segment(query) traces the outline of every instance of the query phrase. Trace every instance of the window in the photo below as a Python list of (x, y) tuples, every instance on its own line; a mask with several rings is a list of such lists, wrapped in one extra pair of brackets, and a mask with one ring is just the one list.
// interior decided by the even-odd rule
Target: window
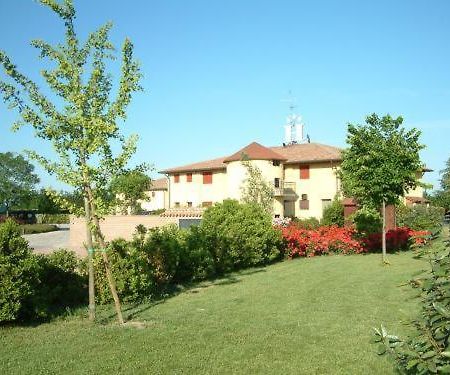
[(300, 206), (300, 210), (309, 210), (309, 203), (308, 196), (307, 194), (303, 194), (301, 195)]
[(192, 182), (192, 173), (187, 173), (186, 176), (186, 182)]
[(152, 195), (152, 197), (155, 197), (156, 194), (153, 190)]
[(274, 181), (274, 186), (275, 188), (279, 188), (280, 186), (280, 180), (279, 178), (275, 178)]
[(273, 166), (280, 166), (280, 161), (278, 160), (273, 160), (272, 162)]
[(206, 202), (202, 202), (202, 207), (208, 207), (212, 206), (212, 202), (208, 201)]
[(192, 202), (187, 202), (187, 206), (190, 207), (192, 207)]
[(274, 217), (276, 218), (280, 218), (280, 215), (279, 214), (275, 214)]
[(310, 166), (308, 165), (300, 165), (300, 179), (309, 179), (310, 177)]
[(175, 208), (179, 208), (180, 206), (180, 202), (176, 202), (174, 203), (175, 207)]
[(203, 172), (203, 184), (212, 184), (212, 172)]
[(174, 177), (174, 183), (179, 183), (180, 179), (180, 175), (179, 174), (175, 174)]
[(332, 201), (331, 199), (322, 199), (322, 209), (324, 210), (329, 206), (331, 205)]

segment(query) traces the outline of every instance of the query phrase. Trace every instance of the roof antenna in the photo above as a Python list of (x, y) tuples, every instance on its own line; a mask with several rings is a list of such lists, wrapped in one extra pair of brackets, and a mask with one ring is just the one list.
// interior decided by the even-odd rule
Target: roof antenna
[(301, 116), (296, 114), (295, 110), (297, 107), (296, 102), (296, 98), (292, 96), (292, 92), (293, 91), (289, 90), (288, 94), (289, 98), (281, 101), (284, 102), (289, 103), (289, 114), (286, 120), (285, 131), (285, 141), (283, 142), (283, 146), (303, 143), (310, 142), (309, 137), (304, 138), (303, 131), (304, 126), (301, 120), (302, 120)]

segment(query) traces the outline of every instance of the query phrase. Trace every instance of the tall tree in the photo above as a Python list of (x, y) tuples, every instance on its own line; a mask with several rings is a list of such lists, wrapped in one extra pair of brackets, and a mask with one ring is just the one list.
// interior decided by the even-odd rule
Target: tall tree
[[(120, 133), (119, 124), (126, 119), (126, 111), (134, 92), (141, 90), (139, 83), (141, 76), (138, 63), (133, 57), (133, 45), (129, 39), (124, 40), (121, 55), (121, 75), (114, 98), (112, 75), (107, 72), (107, 61), (115, 59), (114, 47), (109, 40), (109, 34), (112, 24), (108, 23), (88, 35), (85, 42), (81, 43), (75, 30), (74, 22), (76, 15), (72, 0), (40, 0), (41, 4), (49, 8), (63, 21), (65, 28), (65, 37), (63, 43), (52, 45), (42, 40), (34, 40), (31, 44), (39, 50), (41, 58), (50, 60), (50, 65), (40, 72), (54, 95), (50, 98), (43, 94), (37, 84), (22, 74), (5, 53), (0, 50), (0, 63), (10, 80), (0, 81), (0, 91), (9, 107), (18, 111), (18, 121), (12, 126), (15, 130), (25, 124), (32, 125), (37, 136), (51, 143), (58, 156), (57, 160), (50, 160), (33, 151), (28, 153), (49, 172), (56, 175), (60, 181), (72, 186), (84, 196), (84, 208), (77, 207), (64, 197), (54, 192), (55, 198), (74, 213), (85, 215), (89, 271), (89, 316), (92, 321), (95, 317), (93, 267), (92, 259), (94, 248), (93, 239), (100, 248), (119, 322), (123, 323), (120, 302), (112, 275), (106, 248), (106, 243), (99, 224), (100, 218), (111, 209), (107, 189), (113, 177), (121, 174), (136, 148), (137, 136), (132, 136), (127, 139)], [(121, 151), (117, 154), (113, 153), (113, 146)]]
[(111, 187), (112, 191), (115, 195), (116, 203), (122, 214), (128, 214), (126, 213), (134, 214), (138, 213), (141, 208), (139, 201), (146, 199), (146, 194), (151, 184), (151, 179), (143, 172), (139, 169), (134, 169), (125, 172), (121, 175), (117, 176), (112, 182)]
[(347, 142), (349, 146), (343, 153), (343, 160), (340, 171), (343, 192), (346, 196), (356, 198), (359, 203), (378, 209), (382, 207), (383, 220), (382, 243), (383, 262), (387, 262), (386, 255), (386, 244), (385, 205), (390, 204), (396, 204), (407, 191), (416, 187), (419, 183), (416, 176), (423, 166), (420, 160), (419, 151), (424, 147), (419, 141), (420, 131), (416, 129), (406, 130), (402, 125), (403, 117), (393, 118), (389, 115), (381, 117), (373, 113), (366, 118), (366, 123), (362, 125), (348, 124)]
[(267, 182), (264, 178), (261, 171), (257, 166), (252, 164), (250, 160), (243, 160), (242, 163), (247, 171), (247, 176), (241, 187), (241, 201), (245, 203), (255, 203), (261, 206), (266, 212), (271, 214), (273, 211), (274, 187)]
[(441, 176), (440, 183), (440, 188), (429, 195), (427, 195), (427, 198), (430, 199), (431, 203), (436, 206), (442, 207), (446, 210), (450, 210), (450, 157), (446, 162), (444, 169), (440, 171)]
[(7, 152), (5, 153), (0, 153), (0, 205), (4, 205), (6, 209), (6, 214), (8, 217), (10, 208), (14, 205), (19, 207), (32, 197), (35, 187), (39, 182), (39, 178), (34, 172), (34, 166), (21, 155), (18, 155), (11, 152)]

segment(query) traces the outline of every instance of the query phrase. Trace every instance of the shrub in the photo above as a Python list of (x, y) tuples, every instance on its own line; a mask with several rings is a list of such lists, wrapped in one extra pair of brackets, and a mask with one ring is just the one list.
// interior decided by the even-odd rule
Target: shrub
[(375, 209), (368, 207), (362, 207), (353, 214), (350, 219), (354, 224), (356, 228), (357, 232), (363, 235), (369, 235), (375, 233), (380, 233), (382, 229), (382, 219), (380, 213)]
[(28, 234), (45, 233), (55, 231), (59, 230), (57, 229), (59, 228), (55, 225), (47, 224), (23, 224), (25, 225), (21, 225), (20, 229), (23, 234)]
[(38, 273), (39, 282), (35, 286), (35, 290), (33, 295), (28, 303), (28, 311), (27, 313), (29, 318), (48, 318), (60, 312), (72, 307), (76, 307), (87, 302), (87, 276), (81, 272), (81, 262), (73, 251), (62, 249), (46, 255), (35, 255), (39, 264)]
[(212, 254), (206, 241), (206, 237), (202, 228), (197, 226), (191, 226), (189, 229), (180, 231), (180, 257), (177, 271), (174, 278), (177, 282), (192, 280), (203, 280), (213, 277), (216, 273), (215, 265)]
[(307, 218), (303, 219), (295, 217), (291, 222), (293, 226), (294, 224), (297, 228), (306, 229), (316, 229), (320, 227), (320, 223), (318, 219), (314, 217)]
[[(146, 255), (142, 248), (142, 244), (139, 238), (132, 241), (128, 241), (121, 239), (112, 241), (106, 250), (110, 259), (111, 269), (115, 279), (118, 294), (120, 295), (124, 302), (138, 301), (151, 298), (156, 292), (156, 286), (153, 269), (150, 264)], [(94, 256), (96, 299), (98, 303), (105, 304), (113, 301), (110, 291), (101, 253), (97, 252)]]
[(36, 215), (37, 219), (37, 223), (40, 224), (66, 224), (70, 223), (70, 215), (68, 214), (38, 214)]
[(404, 340), (387, 333), (383, 326), (381, 330), (375, 330), (376, 340), (379, 346), (378, 353), (383, 354), (387, 352), (392, 354), (396, 360), (401, 373), (422, 374), (436, 373), (443, 374), (450, 374), (450, 353), (449, 349), (450, 337), (450, 285), (448, 281), (450, 277), (450, 254), (447, 243), (447, 249), (442, 249), (432, 256), (430, 260), (430, 270), (419, 278), (411, 281), (411, 284), (421, 289), (421, 315), (413, 323), (417, 333)]
[(330, 226), (335, 225), (340, 227), (344, 226), (344, 207), (342, 201), (337, 197), (335, 197), (332, 203), (324, 209), (322, 218), (321, 223), (322, 226)]
[(234, 200), (226, 200), (222, 203), (219, 203), (205, 211), (202, 222), (200, 226), (202, 231), (205, 244), (212, 256), (216, 272), (219, 274), (230, 271), (247, 267), (266, 264), (280, 257), (282, 245), (280, 232), (272, 226), (272, 218), (259, 205), (250, 203), (241, 204)]
[(423, 231), (430, 231), (435, 232), (441, 230), (444, 216), (444, 211), (442, 208), (433, 206), (427, 207), (424, 205), (416, 205), (412, 207), (402, 205), (397, 207), (396, 211), (397, 221), (397, 225), (409, 227), (414, 230)]
[[(426, 241), (431, 232), (423, 231), (415, 231), (405, 227), (398, 227), (398, 228), (390, 230), (386, 232), (386, 248), (388, 251), (409, 250), (412, 245), (423, 245)], [(363, 247), (369, 251), (379, 251), (382, 246), (382, 233), (372, 233), (362, 238)]]
[(27, 241), (21, 237), (19, 225), (11, 220), (7, 220), (0, 225), (0, 322), (17, 320), (24, 308), (24, 303), (33, 295), (34, 287), (37, 281), (37, 273), (38, 265), (35, 258), (29, 249)]
[(362, 245), (355, 237), (356, 231), (350, 227), (340, 227), (336, 226), (326, 227), (324, 226), (314, 230), (302, 229), (293, 225), (281, 229), (284, 240), (288, 249), (288, 258), (299, 257), (309, 257), (333, 253), (341, 253), (345, 254), (354, 253), (361, 253), (365, 251)]

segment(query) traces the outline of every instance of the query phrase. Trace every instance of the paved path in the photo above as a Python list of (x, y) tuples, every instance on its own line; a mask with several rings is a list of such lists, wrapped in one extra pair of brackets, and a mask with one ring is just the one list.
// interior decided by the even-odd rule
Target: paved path
[(60, 230), (51, 232), (35, 234), (24, 235), (23, 237), (28, 241), (30, 246), (37, 252), (42, 253), (48, 253), (61, 248), (68, 248), (69, 242), (69, 225), (59, 225)]

